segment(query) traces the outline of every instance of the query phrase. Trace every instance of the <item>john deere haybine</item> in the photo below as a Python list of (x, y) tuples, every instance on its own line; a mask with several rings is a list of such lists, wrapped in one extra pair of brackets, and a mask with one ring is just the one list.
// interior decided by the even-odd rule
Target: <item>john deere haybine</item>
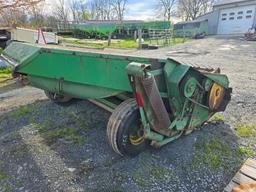
[(153, 146), (160, 147), (176, 139), (182, 135), (190, 132), (204, 123), (215, 113), (224, 110), (230, 100), (231, 91), (227, 77), (217, 70), (194, 67), (190, 65), (182, 64), (172, 59), (158, 59), (128, 56), (126, 55), (111, 55), (106, 53), (66, 49), (62, 48), (27, 44), (21, 43), (12, 43), (3, 51), (2, 58), (14, 66), (14, 76), (22, 76), (22, 79), (27, 78), (31, 85), (44, 90), (48, 98), (57, 103), (68, 102), (73, 98), (88, 99), (94, 103), (112, 112), (107, 127), (107, 136), (110, 144), (114, 151), (122, 155), (134, 156), (144, 150), (146, 146), (150, 144)]

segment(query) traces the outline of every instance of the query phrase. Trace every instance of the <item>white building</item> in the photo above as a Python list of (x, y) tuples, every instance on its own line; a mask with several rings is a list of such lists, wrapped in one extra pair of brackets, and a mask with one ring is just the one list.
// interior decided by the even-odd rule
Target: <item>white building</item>
[(202, 20), (203, 19), (207, 19), (208, 21), (208, 26), (209, 34), (234, 34), (245, 33), (251, 27), (256, 25), (256, 0), (221, 0), (214, 4), (213, 11), (197, 18), (198, 19)]

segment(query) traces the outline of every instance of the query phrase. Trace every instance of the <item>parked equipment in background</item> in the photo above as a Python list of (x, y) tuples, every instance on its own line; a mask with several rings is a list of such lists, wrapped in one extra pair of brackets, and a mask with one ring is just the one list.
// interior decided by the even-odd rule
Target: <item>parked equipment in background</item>
[(11, 34), (11, 28), (3, 27), (5, 28), (0, 28), (0, 46), (1, 48), (5, 48), (8, 44), (9, 40), (10, 42)]
[(61, 103), (67, 102), (74, 98), (87, 99), (112, 113), (107, 126), (107, 136), (110, 144), (115, 152), (121, 155), (134, 156), (141, 152), (150, 144), (156, 147), (160, 147), (176, 139), (182, 135), (189, 133), (204, 123), (215, 113), (220, 111), (224, 111), (231, 97), (231, 90), (227, 76), (219, 73), (220, 70), (207, 69), (181, 63), (172, 59), (164, 59), (137, 57), (127, 55), (115, 54), (106, 54), (101, 51), (77, 49), (75, 50), (47, 45), (34, 45), (14, 42), (3, 51), (2, 57), (14, 67), (14, 77), (25, 76), (29, 81), (31, 85), (43, 89), (48, 97), (54, 102)]
[(251, 28), (250, 28), (246, 34), (245, 32), (245, 39), (248, 41), (256, 41), (256, 26), (255, 26)]
[(197, 39), (205, 37), (207, 34), (208, 36), (208, 20), (204, 20), (200, 21), (196, 20), (197, 21), (184, 22), (180, 22), (174, 25), (174, 30), (173, 28), (174, 36), (177, 37), (188, 37)]
[[(16, 41), (30, 43), (37, 43), (39, 38), (39, 42), (45, 44), (58, 44), (58, 37), (55, 33), (51, 32), (47, 32), (43, 30), (44, 28), (38, 30), (34, 30), (21, 28), (14, 28), (13, 30), (12, 28), (11, 39), (12, 41)], [(48, 27), (47, 30), (48, 31), (49, 31)]]

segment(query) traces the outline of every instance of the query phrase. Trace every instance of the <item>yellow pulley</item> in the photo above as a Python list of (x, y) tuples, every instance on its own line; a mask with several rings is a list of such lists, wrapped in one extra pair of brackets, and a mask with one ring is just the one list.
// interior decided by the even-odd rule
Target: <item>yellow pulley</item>
[(225, 95), (225, 88), (221, 86), (216, 83), (214, 83), (211, 89), (209, 94), (209, 98), (208, 103), (209, 103), (209, 107), (211, 110), (215, 110), (218, 109)]

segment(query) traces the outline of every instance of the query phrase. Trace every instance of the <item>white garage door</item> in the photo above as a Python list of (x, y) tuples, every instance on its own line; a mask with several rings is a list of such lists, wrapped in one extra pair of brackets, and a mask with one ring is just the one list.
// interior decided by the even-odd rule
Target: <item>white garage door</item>
[(255, 6), (244, 6), (240, 7), (221, 10), (220, 13), (218, 28), (218, 34), (228, 34), (243, 33), (247, 31), (253, 24), (255, 13)]

